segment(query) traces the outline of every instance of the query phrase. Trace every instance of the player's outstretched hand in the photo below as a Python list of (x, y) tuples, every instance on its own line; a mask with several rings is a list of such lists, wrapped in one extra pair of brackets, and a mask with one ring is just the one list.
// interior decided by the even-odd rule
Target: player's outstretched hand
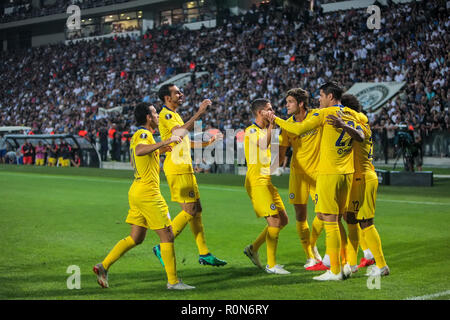
[(263, 110), (262, 109), (261, 114), (264, 118), (272, 123), (275, 119), (276, 117), (274, 112), (273, 111), (269, 111)]
[(173, 150), (172, 146), (168, 145), (161, 147), (160, 150), (160, 154), (163, 154), (167, 152), (171, 152)]
[(333, 126), (336, 128), (342, 128), (345, 126), (345, 122), (341, 119), (343, 118), (333, 115), (328, 115), (326, 120), (328, 124)]
[(204, 99), (200, 105), (198, 112), (201, 114), (203, 114), (212, 103), (213, 102), (209, 99), (205, 99), (205, 101)]
[(223, 134), (220, 132), (211, 137), (210, 141), (209, 139), (209, 144), (211, 144), (215, 142), (215, 141), (219, 141), (223, 140)]
[(181, 142), (182, 140), (182, 138), (181, 137), (176, 135), (172, 135), (168, 140), (169, 140), (169, 144), (173, 143), (177, 144)]

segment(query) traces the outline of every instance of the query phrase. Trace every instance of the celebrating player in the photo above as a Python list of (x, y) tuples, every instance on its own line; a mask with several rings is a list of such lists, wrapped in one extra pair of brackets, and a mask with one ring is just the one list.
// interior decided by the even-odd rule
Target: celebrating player
[[(289, 182), (289, 202), (294, 205), (296, 216), (296, 228), (307, 259), (305, 268), (313, 266), (321, 260), (321, 256), (318, 252), (317, 247), (311, 247), (310, 240), (310, 231), (307, 219), (307, 204), (309, 195), (314, 199), (316, 183), (316, 172), (319, 159), (320, 141), (322, 128), (318, 127), (300, 136), (291, 134), (283, 129), (280, 135), (280, 163), (283, 162), (287, 147), (292, 147), (293, 151), (292, 155)], [(294, 123), (299, 123), (311, 117), (315, 110), (309, 110), (309, 93), (301, 88), (297, 88), (287, 91), (286, 102), (287, 112), (291, 117), (286, 121)], [(317, 223), (322, 224), (316, 216), (313, 225), (313, 229)]]
[(252, 102), (251, 109), (256, 121), (245, 130), (245, 136), (244, 143), (245, 155), (248, 168), (245, 181), (245, 187), (250, 198), (257, 217), (265, 217), (268, 224), (254, 242), (245, 248), (244, 252), (256, 266), (262, 268), (259, 258), (258, 250), (263, 243), (266, 242), (267, 252), (267, 264), (265, 268), (267, 273), (280, 274), (289, 274), (290, 272), (286, 270), (280, 265), (276, 263), (276, 252), (280, 230), (288, 223), (288, 217), (286, 213), (284, 205), (276, 188), (272, 185), (270, 173), (271, 167), (271, 154), (270, 150), (271, 136), (271, 131), (273, 128), (273, 123), (263, 118), (262, 111), (272, 111), (272, 107), (270, 101), (266, 99), (257, 99)]
[(320, 87), (320, 109), (313, 113), (312, 117), (299, 124), (290, 122), (277, 117), (271, 112), (264, 112), (263, 116), (270, 120), (274, 120), (282, 129), (299, 136), (319, 127), (323, 127), (319, 159), (315, 199), (315, 211), (319, 218), (323, 221), (326, 232), (326, 250), (330, 258), (331, 268), (322, 275), (312, 278), (319, 281), (342, 280), (351, 275), (351, 270), (348, 264), (341, 266), (341, 242), (346, 237), (345, 230), (339, 226), (340, 215), (344, 214), (347, 210), (354, 169), (352, 147), (352, 139), (346, 131), (336, 129), (327, 122), (327, 116), (341, 112), (345, 125), (351, 127), (347, 130), (355, 134), (362, 141), (364, 137), (362, 133), (354, 128), (357, 121), (357, 113), (350, 109), (344, 107), (339, 103), (343, 91), (335, 82), (329, 82)]
[(102, 262), (94, 266), (93, 270), (97, 275), (97, 282), (104, 288), (108, 288), (108, 270), (113, 263), (129, 250), (144, 241), (147, 229), (155, 230), (160, 239), (160, 251), (168, 280), (167, 289), (183, 290), (195, 288), (182, 283), (176, 276), (176, 262), (174, 246), (174, 237), (167, 205), (160, 192), (159, 163), (159, 153), (171, 150), (170, 143), (181, 143), (181, 138), (174, 135), (168, 139), (158, 143), (154, 140), (152, 133), (158, 126), (158, 115), (154, 107), (141, 103), (135, 107), (136, 122), (139, 127), (132, 137), (130, 147), (131, 162), (134, 169), (134, 181), (128, 193), (130, 209), (126, 220), (131, 226), (131, 232), (129, 236), (119, 241)]
[[(182, 210), (173, 220), (172, 227), (175, 238), (181, 233), (185, 226), (189, 223), (197, 245), (199, 253), (199, 263), (204, 265), (219, 266), (224, 266), (227, 262), (218, 258), (211, 254), (206, 244), (204, 231), (204, 227), (202, 221), (202, 209), (198, 187), (192, 164), (191, 153), (191, 147), (198, 147), (207, 146), (215, 141), (215, 136), (211, 140), (204, 144), (198, 145), (190, 140), (188, 133), (193, 128), (195, 120), (196, 122), (212, 103), (209, 99), (205, 99), (200, 105), (199, 109), (185, 124), (177, 110), (182, 104), (184, 96), (177, 86), (173, 84), (166, 84), (161, 87), (159, 91), (159, 98), (165, 103), (159, 115), (159, 129), (162, 139), (169, 139), (173, 134), (182, 137), (182, 142), (174, 148), (173, 152), (167, 152), (163, 167), (169, 186), (171, 194), (171, 200), (180, 204)], [(153, 251), (163, 265), (161, 257), (159, 244), (153, 248)]]
[[(376, 265), (372, 267), (368, 270), (367, 275), (378, 276), (384, 276), (389, 275), (390, 271), (386, 263), (382, 249), (381, 240), (373, 222), (375, 213), (376, 194), (378, 186), (378, 178), (372, 163), (373, 157), (373, 146), (371, 130), (366, 116), (362, 113), (360, 113), (363, 124), (360, 128), (364, 133), (365, 138), (363, 142), (354, 144), (354, 165), (355, 169), (352, 186), (348, 210), (345, 216), (349, 230), (349, 240), (348, 252), (349, 262), (353, 272), (357, 272), (358, 230), (358, 222), (362, 230), (361, 237), (367, 244), (370, 252), (373, 252)], [(349, 93), (342, 96), (342, 104), (358, 112), (361, 111), (361, 106), (357, 98)], [(341, 118), (334, 116), (330, 116), (331, 124), (336, 128), (340, 128), (344, 130), (348, 130)]]

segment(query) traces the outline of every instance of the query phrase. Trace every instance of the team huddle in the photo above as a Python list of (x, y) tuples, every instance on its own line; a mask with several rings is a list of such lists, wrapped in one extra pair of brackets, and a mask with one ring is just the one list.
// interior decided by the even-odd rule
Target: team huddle
[[(272, 131), (277, 124), (281, 128), (279, 162), (283, 160), (288, 146), (293, 148), (289, 181), (289, 202), (293, 204), (296, 212), (296, 228), (306, 256), (305, 270), (327, 270), (323, 274), (312, 279), (324, 281), (345, 279), (362, 267), (371, 266), (366, 275), (383, 276), (390, 274), (383, 255), (380, 238), (373, 223), (378, 180), (372, 162), (372, 139), (368, 121), (355, 97), (350, 95), (343, 95), (343, 91), (336, 83), (330, 82), (320, 87), (320, 109), (309, 109), (309, 93), (301, 89), (290, 89), (286, 95), (286, 104), (290, 118), (286, 120), (276, 117), (268, 99), (256, 99), (251, 106), (255, 122), (245, 130), (244, 146), (247, 168), (245, 186), (257, 217), (265, 217), (267, 225), (252, 244), (245, 247), (244, 254), (258, 267), (271, 274), (290, 274), (275, 260), (280, 231), (288, 224), (288, 216), (282, 200), (276, 188), (271, 181), (271, 173), (279, 161), (271, 161), (271, 141)], [(204, 100), (195, 114), (185, 124), (176, 110), (183, 104), (183, 94), (173, 83), (160, 87), (159, 96), (164, 105), (159, 115), (154, 107), (143, 103), (136, 106), (135, 116), (138, 127), (131, 140), (130, 153), (135, 178), (128, 194), (130, 208), (126, 220), (131, 226), (130, 235), (117, 243), (102, 262), (94, 266), (98, 284), (104, 288), (108, 287), (108, 271), (112, 264), (130, 249), (143, 242), (147, 229), (154, 230), (160, 239), (160, 243), (153, 247), (153, 252), (165, 269), (168, 281), (166, 289), (183, 290), (196, 288), (181, 282), (177, 276), (174, 240), (189, 223), (199, 252), (199, 264), (223, 267), (227, 262), (213, 255), (207, 246), (202, 218), (202, 207), (197, 183), (192, 165), (191, 148), (200, 148), (212, 144), (220, 135), (214, 136), (207, 142), (194, 142), (189, 139), (189, 132), (211, 103), (208, 99)], [(168, 207), (160, 191), (159, 156), (165, 152), (164, 170), (171, 193), (171, 200), (180, 204), (181, 210), (174, 219), (170, 218)], [(323, 228), (326, 233), (326, 253), (323, 260), (316, 247), (316, 241)], [(307, 220), (307, 203), (310, 195), (314, 203), (316, 215), (310, 232)], [(265, 242), (267, 250), (267, 264), (263, 268), (257, 251)], [(359, 245), (364, 251), (364, 258), (357, 265), (357, 254)], [(161, 132), (161, 142), (156, 143), (152, 134), (157, 129)], [(346, 221), (348, 229), (348, 237), (340, 218)]]

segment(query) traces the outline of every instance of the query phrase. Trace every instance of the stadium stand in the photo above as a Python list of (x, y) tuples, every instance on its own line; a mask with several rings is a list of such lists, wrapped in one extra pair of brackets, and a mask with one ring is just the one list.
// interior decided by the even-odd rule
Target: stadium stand
[(68, 6), (72, 4), (79, 6), (82, 9), (86, 9), (127, 2), (134, 0), (42, 0), (37, 2), (40, 6), (32, 6), (30, 1), (22, 0), (14, 0), (5, 7), (5, 11), (1, 12), (0, 21), (3, 23), (38, 17), (67, 12), (66, 11)]
[[(85, 130), (87, 140), (98, 141), (98, 133), (102, 128), (109, 130), (114, 124), (118, 132), (132, 132), (132, 107), (142, 100), (161, 108), (161, 104), (151, 89), (181, 72), (206, 71), (210, 74), (195, 78), (183, 88), (187, 100), (180, 114), (187, 119), (203, 98), (212, 98), (215, 104), (203, 118), (203, 126), (218, 128), (223, 131), (228, 128), (244, 128), (252, 122), (248, 101), (258, 97), (270, 98), (278, 112), (285, 113), (283, 102), (284, 93), (291, 87), (302, 87), (311, 92), (313, 108), (318, 106), (318, 86), (328, 80), (337, 81), (348, 89), (356, 82), (407, 81), (407, 86), (378, 113), (368, 115), (376, 135), (375, 139), (383, 143), (377, 157), (393, 157), (395, 138), (398, 131), (404, 126), (414, 133), (416, 140), (433, 146), (423, 151), (426, 155), (449, 156), (449, 112), (450, 90), (448, 84), (449, 63), (448, 59), (450, 21), (445, 1), (424, 1), (405, 4), (393, 4), (383, 12), (381, 30), (368, 30), (366, 25), (367, 15), (364, 9), (329, 13), (313, 12), (299, 8), (280, 9), (270, 6), (254, 8), (243, 15), (225, 17), (225, 25), (192, 31), (177, 27), (159, 26), (138, 37), (112, 38), (66, 45), (62, 43), (29, 49), (21, 52), (2, 52), (0, 71), (3, 77), (0, 87), (0, 126), (21, 125), (32, 127), (34, 133), (66, 133), (75, 134)], [(99, 114), (99, 108), (109, 110), (122, 106), (121, 111)]]

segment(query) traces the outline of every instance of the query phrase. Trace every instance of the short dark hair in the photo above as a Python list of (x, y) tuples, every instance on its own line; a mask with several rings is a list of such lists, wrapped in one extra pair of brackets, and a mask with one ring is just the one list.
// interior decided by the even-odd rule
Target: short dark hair
[(170, 87), (172, 87), (176, 85), (172, 83), (168, 83), (170, 84), (165, 84), (160, 87), (158, 94), (158, 96), (164, 104), (165, 100), (164, 97), (167, 96), (171, 97)]
[(270, 100), (265, 98), (257, 98), (259, 99), (255, 99), (251, 104), (251, 110), (254, 116), (257, 112), (258, 111), (262, 109), (269, 103), (270, 103)]
[(340, 100), (342, 96), (343, 92), (343, 89), (339, 86), (337, 82), (333, 81), (331, 81), (326, 83), (319, 88), (319, 90), (321, 90), (327, 95), (332, 94), (334, 99), (336, 100)]
[(344, 106), (354, 110), (354, 111), (361, 112), (362, 108), (362, 107), (356, 96), (355, 96), (351, 94), (343, 94), (341, 98), (341, 102)]
[(305, 90), (300, 88), (294, 88), (287, 91), (286, 97), (290, 96), (294, 98), (297, 102), (298, 104), (301, 102), (303, 102), (304, 108), (307, 109), (308, 109), (309, 105), (309, 95), (308, 91)]
[(137, 104), (134, 111), (134, 114), (137, 126), (138, 125), (145, 125), (147, 121), (147, 115), (150, 114), (149, 104), (142, 102), (138, 104)]

